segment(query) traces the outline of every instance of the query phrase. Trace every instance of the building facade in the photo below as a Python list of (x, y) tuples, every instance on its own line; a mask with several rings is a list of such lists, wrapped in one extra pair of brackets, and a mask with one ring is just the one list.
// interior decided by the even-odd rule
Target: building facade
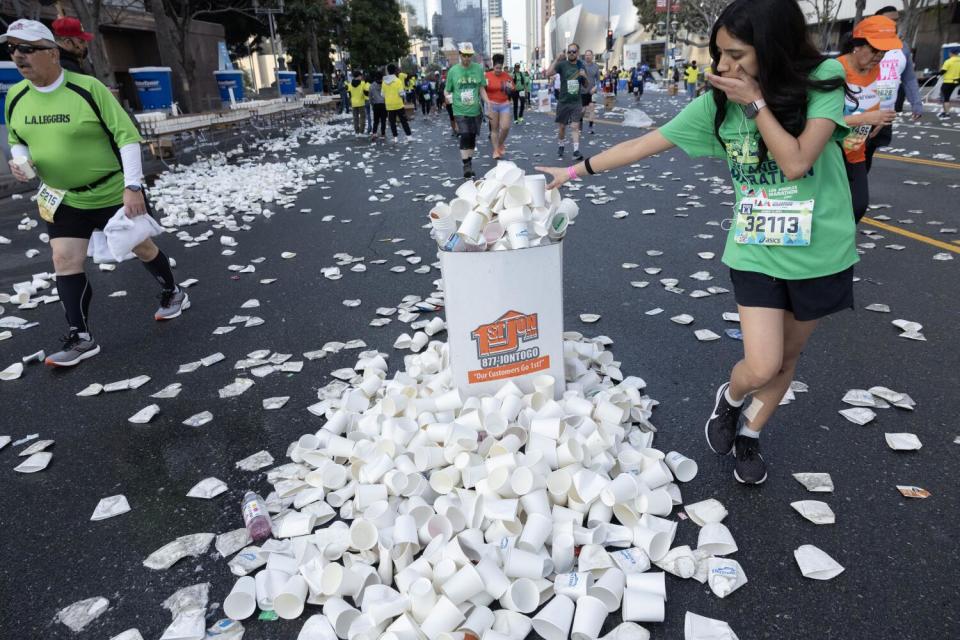
[(446, 38), (452, 39), (453, 43), (471, 42), (478, 53), (490, 50), (485, 44), (484, 23), (480, 0), (442, 0), (440, 19), (441, 25), (440, 33)]

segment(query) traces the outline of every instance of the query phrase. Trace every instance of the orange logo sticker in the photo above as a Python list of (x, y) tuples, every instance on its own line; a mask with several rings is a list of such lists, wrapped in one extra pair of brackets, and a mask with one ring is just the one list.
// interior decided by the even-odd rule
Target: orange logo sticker
[(512, 310), (505, 313), (494, 322), (479, 326), (470, 335), (476, 344), (481, 370), (467, 372), (469, 383), (482, 382), (525, 375), (549, 368), (549, 356), (540, 356), (539, 347), (533, 346), (522, 348), (523, 343), (535, 340), (539, 337), (539, 331), (537, 314), (525, 314)]

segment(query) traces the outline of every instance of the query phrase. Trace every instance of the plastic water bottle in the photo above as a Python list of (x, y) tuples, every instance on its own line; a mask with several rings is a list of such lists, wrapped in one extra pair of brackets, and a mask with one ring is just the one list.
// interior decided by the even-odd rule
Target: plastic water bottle
[(253, 491), (248, 491), (244, 497), (242, 505), (242, 512), (245, 525), (253, 541), (258, 544), (263, 542), (272, 536), (272, 523), (270, 518), (263, 498)]

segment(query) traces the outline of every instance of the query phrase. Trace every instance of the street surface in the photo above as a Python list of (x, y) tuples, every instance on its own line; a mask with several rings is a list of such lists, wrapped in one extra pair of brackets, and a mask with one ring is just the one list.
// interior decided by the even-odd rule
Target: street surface
[[(960, 306), (956, 297), (960, 258), (960, 129), (926, 116), (920, 125), (898, 125), (892, 151), (877, 158), (870, 176), (872, 209), (857, 243), (873, 243), (857, 266), (856, 309), (823, 320), (800, 363), (797, 378), (810, 388), (778, 412), (761, 440), (770, 475), (761, 487), (743, 487), (732, 478), (733, 459), (713, 456), (702, 436), (715, 391), (741, 353), (741, 343), (727, 336), (722, 313), (737, 310), (732, 293), (690, 298), (691, 290), (732, 286), (720, 259), (725, 235), (717, 225), (727, 214), (729, 173), (718, 160), (690, 160), (676, 150), (563, 191), (580, 202), (580, 214), (564, 242), (565, 329), (609, 337), (624, 374), (642, 376), (659, 405), (654, 412), (657, 449), (681, 451), (699, 463), (699, 475), (681, 488), (686, 503), (713, 497), (724, 503), (749, 583), (723, 601), (704, 585), (668, 575), (667, 621), (644, 625), (655, 639), (681, 639), (685, 611), (727, 621), (741, 639), (960, 638), (957, 606), (960, 437)], [(50, 467), (32, 476), (13, 472), (24, 444), (0, 450), (0, 519), (2, 523), (0, 639), (106, 639), (134, 626), (147, 638), (159, 638), (171, 619), (160, 603), (182, 586), (211, 582), (208, 624), (224, 617), (221, 605), (235, 579), (214, 549), (158, 572), (141, 565), (150, 553), (179, 536), (200, 532), (223, 533), (243, 526), (239, 505), (246, 489), (267, 490), (264, 472), (239, 471), (234, 463), (264, 448), (282, 465), (288, 444), (324, 423), (306, 411), (334, 370), (354, 365), (357, 349), (310, 361), (301, 356), (331, 341), (359, 340), (390, 355), (391, 376), (405, 355), (391, 346), (410, 327), (395, 319), (383, 327), (369, 326), (378, 307), (396, 307), (406, 295), (428, 296), (441, 272), (418, 273), (397, 251), (409, 248), (429, 266), (437, 251), (425, 228), (428, 194), (450, 199), (461, 178), (457, 144), (444, 117), (415, 118), (413, 143), (375, 146), (351, 132), (328, 144), (267, 153), (265, 160), (342, 154), (290, 207), (235, 233), (235, 255), (223, 256), (217, 228), (209, 241), (188, 249), (171, 233), (158, 242), (177, 262), (176, 279), (199, 281), (188, 290), (194, 306), (173, 322), (154, 323), (156, 286), (139, 264), (126, 262), (110, 273), (88, 267), (93, 287), (92, 327), (103, 352), (73, 370), (54, 371), (33, 362), (16, 381), (0, 382), (1, 435), (55, 440)], [(0, 292), (52, 267), (38, 229), (17, 231), (18, 220), (36, 210), (28, 198), (0, 203), (0, 234), (13, 242), (0, 248)], [(0, 369), (38, 350), (56, 351), (65, 328), (59, 303), (23, 311), (5, 304), (5, 314), (40, 323), (0, 343)], [(553, 118), (532, 112), (509, 136), (508, 157), (530, 173), (536, 164), (568, 165), (571, 155), (558, 162)], [(260, 348), (306, 360), (302, 372), (269, 374), (239, 398), (220, 399), (217, 392), (237, 376), (233, 363)], [(884, 409), (865, 427), (840, 416), (846, 390), (877, 385), (910, 394), (916, 410)], [(827, 583), (802, 578), (792, 554), (802, 544), (816, 544), (846, 568)], [(110, 609), (78, 634), (53, 620), (60, 608), (94, 595), (110, 599)], [(247, 640), (293, 640), (314, 606), (297, 621), (245, 621)], [(585, 156), (641, 132), (618, 124), (599, 123), (583, 148)], [(791, 509), (791, 501), (824, 499), (837, 514), (836, 525), (816, 526)], [(152, 379), (139, 389), (77, 398), (84, 386), (142, 375)], [(684, 100), (647, 92), (642, 105), (658, 125), (678, 110)], [(100, 498), (123, 493), (132, 511), (102, 522), (89, 521)], [(364, 258), (368, 269), (329, 281), (320, 269), (336, 265), (338, 252)], [(791, 475), (800, 472), (829, 472), (835, 492), (810, 494)], [(214, 475), (230, 488), (212, 501), (184, 497), (192, 485)], [(893, 452), (884, 442), (884, 432), (915, 432), (924, 446), (917, 452)], [(899, 338), (894, 319), (920, 322), (926, 342)], [(264, 324), (213, 335), (237, 314), (261, 316)], [(178, 366), (220, 351), (226, 360), (179, 376)], [(148, 425), (131, 425), (126, 419), (155, 401), (162, 410)], [(696, 545), (697, 526), (681, 520), (675, 545)], [(895, 485), (919, 485), (932, 493), (926, 500), (903, 498)], [(184, 385), (177, 398), (154, 400), (149, 395), (176, 381)], [(263, 410), (261, 400), (275, 395), (292, 397), (280, 410)], [(214, 420), (201, 427), (185, 426), (183, 419), (210, 410)], [(480, 174), (493, 166), (485, 139), (475, 166)], [(697, 342), (694, 329), (712, 329), (722, 339)], [(665, 291), (661, 278), (677, 278), (684, 294)], [(234, 274), (227, 266), (255, 264), (255, 273)], [(688, 327), (669, 321), (683, 312), (696, 318)], [(595, 325), (580, 322), (582, 312), (602, 315)], [(863, 309), (875, 302), (890, 306), (890, 314)], [(706, 283), (689, 278), (699, 270), (714, 276)], [(260, 308), (240, 309), (247, 299), (259, 299)], [(194, 237), (209, 226), (184, 227)], [(393, 199), (368, 201), (389, 191)], [(620, 621), (611, 615), (603, 632)], [(591, 203), (604, 193), (611, 202)]]

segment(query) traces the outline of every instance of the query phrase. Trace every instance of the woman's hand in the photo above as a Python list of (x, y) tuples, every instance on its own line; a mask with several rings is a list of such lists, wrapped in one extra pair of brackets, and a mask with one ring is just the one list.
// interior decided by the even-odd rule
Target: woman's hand
[(551, 179), (546, 186), (547, 189), (553, 189), (558, 187), (570, 180), (567, 170), (568, 169), (555, 167), (536, 166), (535, 169), (550, 176)]
[(747, 105), (763, 98), (759, 85), (756, 80), (744, 72), (738, 66), (730, 76), (721, 76), (706, 72), (705, 77), (715, 89), (723, 91), (729, 100), (738, 104)]
[(893, 110), (877, 110), (866, 112), (863, 115), (864, 122), (876, 126), (882, 126), (890, 124), (894, 121), (897, 113)]

